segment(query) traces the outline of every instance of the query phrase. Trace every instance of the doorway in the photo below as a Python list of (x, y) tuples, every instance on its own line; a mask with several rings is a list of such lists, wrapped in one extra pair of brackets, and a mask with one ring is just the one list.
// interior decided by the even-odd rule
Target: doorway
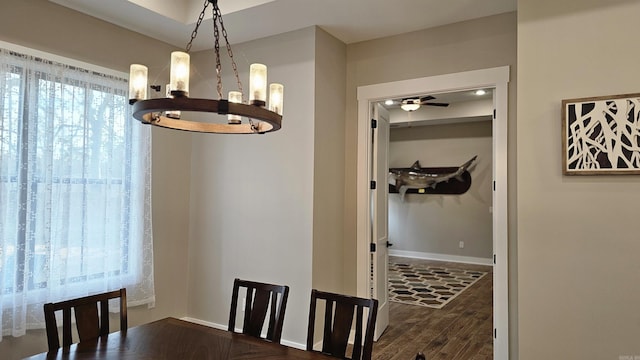
[[(371, 104), (390, 98), (405, 97), (428, 93), (443, 93), (482, 88), (494, 88), (493, 165), (493, 194), (492, 198), (493, 210), (492, 214), (493, 230), (493, 261), (494, 265), (493, 278), (494, 287), (493, 294), (494, 311), (493, 315), (494, 333), (494, 359), (508, 359), (508, 288), (507, 219), (507, 115), (509, 66), (458, 73), (358, 87), (358, 139), (357, 194), (357, 295), (363, 297), (376, 296), (371, 287), (371, 267), (376, 265), (371, 261), (371, 200), (369, 185), (371, 178), (371, 134), (370, 130)], [(373, 271), (379, 273), (386, 273), (386, 271)]]

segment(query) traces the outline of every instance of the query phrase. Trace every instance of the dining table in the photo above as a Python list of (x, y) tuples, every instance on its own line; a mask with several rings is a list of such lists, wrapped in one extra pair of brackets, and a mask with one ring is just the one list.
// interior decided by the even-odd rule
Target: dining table
[(60, 348), (58, 350), (39, 354), (26, 358), (31, 360), (42, 359), (205, 359), (221, 359), (308, 359), (327, 360), (333, 357), (317, 352), (307, 351), (275, 343), (239, 333), (219, 329), (175, 318), (170, 317), (153, 322), (130, 328), (123, 332), (115, 332), (91, 341), (87, 341)]

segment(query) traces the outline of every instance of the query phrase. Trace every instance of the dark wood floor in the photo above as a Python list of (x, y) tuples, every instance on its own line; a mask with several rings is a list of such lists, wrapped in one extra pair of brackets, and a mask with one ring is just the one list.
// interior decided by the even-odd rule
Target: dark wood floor
[[(487, 266), (427, 261), (431, 263), (451, 267), (482, 270), (490, 272), (440, 310), (436, 309), (390, 302), (390, 325), (373, 348), (373, 360), (414, 360), (417, 352), (422, 351), (428, 360), (450, 360), (493, 359), (493, 346), (492, 331), (493, 327), (492, 280), (492, 268)], [(402, 259), (404, 261), (426, 262), (423, 260), (416, 260)]]

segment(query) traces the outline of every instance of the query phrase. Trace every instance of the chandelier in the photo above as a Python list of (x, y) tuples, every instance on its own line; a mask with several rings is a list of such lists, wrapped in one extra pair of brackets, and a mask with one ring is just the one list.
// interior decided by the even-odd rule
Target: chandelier
[[(250, 64), (249, 103), (244, 103), (242, 86), (223, 22), (221, 13), (216, 0), (206, 0), (186, 48), (186, 52), (176, 51), (171, 53), (170, 83), (166, 87), (166, 97), (147, 99), (147, 88), (151, 87), (159, 91), (160, 87), (156, 85), (148, 86), (148, 68), (140, 64), (132, 64), (130, 68), (129, 87), (129, 102), (132, 106), (133, 117), (145, 124), (180, 130), (208, 133), (249, 134), (270, 132), (279, 130), (281, 126), (283, 103), (283, 85), (275, 83), (269, 84), (269, 105), (266, 109), (267, 69), (264, 64)], [(214, 45), (218, 100), (194, 98), (189, 98), (189, 75), (190, 59), (189, 52), (209, 5), (213, 8)], [(238, 87), (238, 91), (229, 91), (227, 100), (223, 98), (222, 89), (220, 51), (220, 33), (222, 33)], [(183, 112), (192, 112), (199, 113), (194, 120), (182, 119)], [(220, 117), (210, 114), (227, 115), (226, 121), (220, 121)]]

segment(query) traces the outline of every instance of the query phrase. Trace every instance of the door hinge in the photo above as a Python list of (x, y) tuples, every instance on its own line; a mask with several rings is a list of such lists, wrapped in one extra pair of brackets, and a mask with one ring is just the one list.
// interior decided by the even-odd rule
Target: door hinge
[(496, 191), (496, 181), (493, 181), (493, 191)]
[(374, 190), (375, 189), (377, 188), (377, 184), (376, 181), (370, 181), (370, 189)]
[(497, 328), (494, 328), (494, 338), (497, 339)]
[(370, 251), (372, 252), (376, 252), (376, 244), (374, 243), (370, 243)]
[(493, 109), (493, 119), (497, 118), (496, 117), (496, 109)]
[(496, 256), (494, 253), (493, 258), (493, 263), (496, 264)]
[(375, 119), (371, 119), (371, 127), (372, 129), (376, 129), (377, 127), (377, 120)]

